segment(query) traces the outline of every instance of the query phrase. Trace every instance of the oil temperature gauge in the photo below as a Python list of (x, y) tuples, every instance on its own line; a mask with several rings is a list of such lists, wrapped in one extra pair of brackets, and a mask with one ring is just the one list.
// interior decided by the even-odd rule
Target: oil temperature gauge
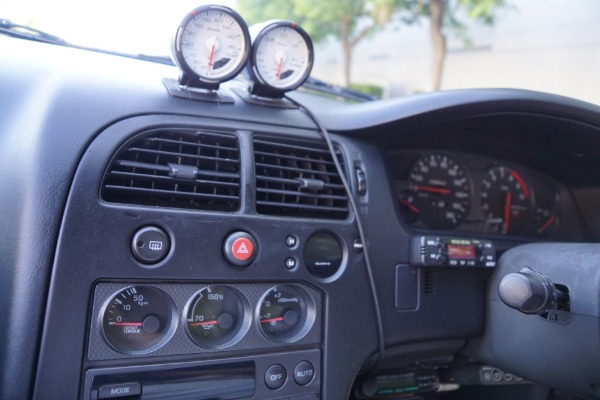
[(172, 336), (176, 328), (177, 322), (175, 305), (170, 297), (160, 289), (148, 286), (133, 286), (122, 290), (111, 297), (105, 304), (100, 315), (100, 323), (104, 337), (111, 347), (122, 353), (136, 355), (149, 353), (163, 346)]
[(312, 69), (314, 57), (312, 41), (306, 32), (299, 26), (293, 22), (276, 20), (267, 22), (261, 25), (256, 25), (250, 28), (253, 38), (250, 59), (249, 75), (253, 82), (251, 93), (261, 96), (274, 97), (282, 97), (285, 92), (295, 89), (304, 83)]
[(191, 339), (199, 345), (208, 348), (222, 348), (227, 347), (235, 343), (244, 335), (248, 328), (250, 319), (246, 312), (249, 308), (248, 301), (237, 290), (227, 286), (209, 286), (196, 293), (187, 305), (185, 314), (187, 331)]
[(184, 18), (177, 30), (172, 46), (172, 56), (177, 66), (182, 70), (183, 74), (180, 80), (180, 84), (210, 89), (217, 89), (219, 84), (235, 77), (245, 66), (250, 50), (250, 38), (247, 25), (237, 13), (228, 7), (213, 5), (205, 5), (195, 9)]
[(315, 306), (310, 297), (304, 290), (299, 287), (290, 285), (281, 285), (273, 288), (266, 293), (261, 300), (258, 320), (262, 332), (269, 340), (288, 343), (294, 342), (302, 338), (310, 330), (315, 318)]

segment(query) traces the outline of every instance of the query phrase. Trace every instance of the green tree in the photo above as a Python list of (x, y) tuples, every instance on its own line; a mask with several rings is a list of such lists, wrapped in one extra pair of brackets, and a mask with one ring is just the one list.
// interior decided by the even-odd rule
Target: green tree
[(506, 6), (507, 0), (336, 0), (238, 0), (238, 9), (250, 25), (272, 19), (284, 19), (291, 20), (301, 25), (311, 36), (314, 42), (318, 42), (329, 36), (339, 39), (342, 46), (344, 81), (347, 86), (350, 82), (352, 53), (357, 44), (375, 30), (389, 23), (394, 14), (402, 24), (418, 23), (422, 20), (430, 20), (430, 36), (433, 50), (432, 71), (433, 90), (438, 90), (441, 86), (443, 68), (446, 55), (446, 32), (451, 31), (459, 36), (466, 37), (466, 25), (458, 18), (461, 13), (471, 19), (493, 25), (496, 9)]
[(433, 53), (432, 64), (432, 89), (437, 91), (441, 88), (443, 72), (447, 49), (446, 44), (446, 32), (451, 32), (467, 40), (466, 25), (458, 18), (461, 14), (471, 19), (490, 25), (494, 24), (497, 10), (507, 6), (507, 0), (417, 0), (413, 5), (413, 19), (409, 22), (413, 22), (423, 19), (429, 19), (429, 30)]
[(350, 82), (350, 72), (353, 50), (357, 44), (377, 28), (386, 24), (390, 19), (394, 11), (400, 8), (407, 8), (411, 0), (339, 0), (335, 1), (323, 0), (239, 0), (238, 7), (239, 11), (250, 24), (256, 23), (271, 19), (285, 19), (293, 21), (301, 25), (311, 36), (314, 42), (318, 42), (329, 36), (333, 36), (340, 40), (342, 49), (344, 73), (344, 81), (347, 86)]

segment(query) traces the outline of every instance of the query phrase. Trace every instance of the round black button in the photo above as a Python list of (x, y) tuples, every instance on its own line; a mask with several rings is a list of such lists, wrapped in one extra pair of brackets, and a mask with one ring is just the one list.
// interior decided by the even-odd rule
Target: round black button
[(295, 258), (291, 257), (290, 257), (285, 260), (285, 265), (287, 269), (291, 270), (295, 268), (297, 263)]
[(297, 239), (296, 237), (292, 235), (288, 235), (286, 239), (286, 245), (290, 248), (294, 248), (297, 244)]
[(169, 237), (165, 231), (157, 227), (150, 226), (142, 228), (136, 232), (132, 239), (131, 247), (134, 257), (139, 261), (145, 264), (155, 264), (163, 260), (169, 252), (170, 248), (170, 241)]
[(278, 364), (274, 364), (268, 369), (265, 374), (265, 383), (267, 387), (273, 390), (279, 389), (283, 386), (286, 381), (287, 377), (287, 373), (284, 367)]
[(302, 361), (295, 367), (294, 372), (294, 379), (298, 385), (304, 386), (308, 384), (313, 380), (315, 372), (314, 366), (310, 362), (306, 361)]

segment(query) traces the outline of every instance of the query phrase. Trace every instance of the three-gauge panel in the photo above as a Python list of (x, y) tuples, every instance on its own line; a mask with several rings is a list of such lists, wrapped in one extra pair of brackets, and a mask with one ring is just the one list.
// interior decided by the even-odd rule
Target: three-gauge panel
[(557, 234), (559, 227), (559, 197), (556, 185), (551, 179), (527, 168), (498, 160), (492, 160), (472, 155), (448, 153), (433, 151), (418, 153), (405, 153), (392, 156), (409, 159), (410, 163), (404, 165), (396, 160), (396, 187), (397, 199), (404, 221), (418, 228), (442, 230), (454, 230), (472, 233), (483, 233), (533, 237), (538, 236), (551, 237)]
[(196, 290), (185, 302), (183, 307), (176, 307), (182, 299), (175, 300), (168, 292), (179, 294), (179, 289), (164, 290), (151, 285), (135, 285), (123, 288), (113, 293), (104, 301), (98, 316), (98, 328), (105, 343), (118, 352), (127, 355), (142, 355), (151, 353), (159, 349), (172, 339), (177, 329), (184, 330), (189, 342), (203, 349), (222, 349), (235, 345), (251, 331), (255, 336), (259, 335), (271, 343), (294, 343), (304, 338), (314, 325), (316, 312), (314, 296), (301, 286), (294, 284), (274, 285), (263, 292), (261, 296), (251, 295), (252, 300), (238, 287), (227, 285), (207, 285)]

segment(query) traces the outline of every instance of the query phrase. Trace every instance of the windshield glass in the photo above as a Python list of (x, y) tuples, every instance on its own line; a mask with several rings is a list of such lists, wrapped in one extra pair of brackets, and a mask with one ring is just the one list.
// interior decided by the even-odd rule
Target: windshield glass
[[(315, 45), (315, 61), (312, 76), (330, 83), (352, 87), (384, 98), (395, 97), (446, 89), (494, 87), (531, 89), (564, 95), (600, 104), (600, 0), (346, 0), (334, 1), (312, 0), (229, 0), (210, 2), (235, 8), (250, 25), (273, 18), (290, 19), (302, 25), (312, 37)], [(98, 2), (75, 0), (0, 0), (0, 17), (56, 35), (74, 44), (127, 53), (166, 56), (170, 55), (170, 42), (176, 28), (185, 14), (202, 3), (184, 0), (166, 2), (162, 0), (105, 0)]]

